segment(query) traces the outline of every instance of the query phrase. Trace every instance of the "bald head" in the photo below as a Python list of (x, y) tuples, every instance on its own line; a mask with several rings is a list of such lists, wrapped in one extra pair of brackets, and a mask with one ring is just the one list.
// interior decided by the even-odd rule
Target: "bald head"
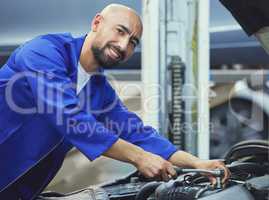
[(122, 18), (129, 19), (138, 26), (139, 26), (139, 29), (143, 30), (143, 26), (142, 21), (138, 13), (133, 9), (124, 5), (118, 4), (110, 4), (103, 9), (100, 14), (106, 19), (114, 20), (117, 19), (117, 20)]
[(119, 12), (123, 11), (130, 12), (138, 16), (139, 16), (135, 10), (131, 8), (121, 4), (110, 4), (104, 8), (101, 12), (103, 14), (104, 14), (112, 12)]

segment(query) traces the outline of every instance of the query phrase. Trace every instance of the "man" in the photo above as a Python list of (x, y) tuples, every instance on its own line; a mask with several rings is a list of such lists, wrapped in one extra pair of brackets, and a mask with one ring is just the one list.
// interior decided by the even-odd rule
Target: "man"
[[(59, 169), (66, 154), (74, 146), (92, 161), (101, 155), (133, 164), (143, 174), (148, 177), (160, 177), (164, 180), (168, 180), (176, 175), (173, 166), (209, 169), (222, 168), (226, 170), (226, 180), (229, 175), (228, 171), (220, 161), (203, 161), (183, 151), (179, 151), (167, 140), (159, 135), (153, 128), (143, 125), (142, 121), (133, 113), (129, 112), (124, 106), (102, 73), (102, 66), (110, 66), (128, 60), (132, 55), (141, 38), (142, 30), (142, 23), (136, 12), (129, 8), (121, 5), (112, 4), (108, 6), (99, 14), (94, 17), (91, 26), (91, 30), (86, 37), (73, 39), (69, 34), (51, 34), (38, 37), (16, 49), (7, 62), (0, 71), (0, 109), (1, 113), (0, 120), (0, 155), (1, 159), (0, 174), (0, 197), (7, 199), (33, 199), (42, 191), (55, 175)], [(86, 127), (82, 131), (81, 126)]]

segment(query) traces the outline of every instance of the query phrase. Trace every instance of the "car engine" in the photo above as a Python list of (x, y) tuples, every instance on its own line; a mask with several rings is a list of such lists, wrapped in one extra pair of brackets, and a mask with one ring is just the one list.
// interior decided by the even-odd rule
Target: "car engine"
[[(176, 168), (178, 175), (177, 179), (166, 182), (148, 179), (140, 175), (137, 171), (123, 178), (110, 183), (99, 186), (93, 186), (82, 190), (67, 194), (61, 194), (53, 192), (47, 192), (40, 195), (37, 199), (40, 200), (111, 200), (193, 200), (197, 199), (206, 200), (269, 200), (269, 142), (260, 140), (251, 140), (236, 144), (228, 152), (225, 157), (224, 162), (231, 172), (231, 176), (225, 185), (221, 182), (224, 175), (224, 171), (219, 169), (215, 170), (185, 169)], [(213, 186), (205, 174), (210, 174), (216, 178), (216, 184)]]

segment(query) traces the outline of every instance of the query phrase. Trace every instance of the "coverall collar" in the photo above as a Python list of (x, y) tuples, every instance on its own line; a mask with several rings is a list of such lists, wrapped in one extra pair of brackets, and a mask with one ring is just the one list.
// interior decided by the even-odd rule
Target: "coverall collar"
[[(74, 83), (77, 83), (77, 79), (78, 67), (79, 60), (83, 44), (87, 35), (87, 34), (81, 37), (75, 38), (69, 42), (66, 43), (67, 48), (69, 52), (70, 58), (70, 74), (71, 78)], [(98, 78), (95, 78), (96, 81), (100, 80), (99, 78), (105, 78), (104, 77), (104, 71), (103, 67), (98, 67), (98, 68), (97, 72), (102, 75), (97, 76), (95, 77), (100, 77)]]

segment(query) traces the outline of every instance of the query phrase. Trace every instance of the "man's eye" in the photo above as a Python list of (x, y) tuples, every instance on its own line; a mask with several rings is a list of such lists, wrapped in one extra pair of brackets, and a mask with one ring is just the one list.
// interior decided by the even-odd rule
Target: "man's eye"
[(117, 32), (122, 35), (124, 34), (124, 31), (120, 29), (117, 29)]

